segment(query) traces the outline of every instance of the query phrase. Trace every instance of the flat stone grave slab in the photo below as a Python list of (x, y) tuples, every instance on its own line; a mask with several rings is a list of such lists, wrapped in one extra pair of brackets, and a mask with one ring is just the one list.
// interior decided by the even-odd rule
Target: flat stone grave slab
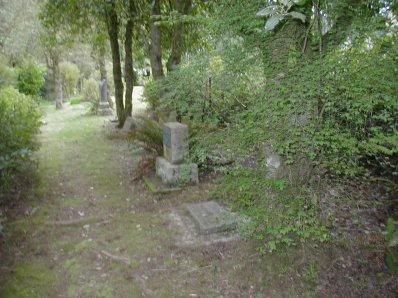
[(237, 220), (236, 216), (212, 200), (207, 202), (204, 202), (192, 204), (187, 204), (186, 208), (199, 230), (199, 234), (209, 234), (227, 231), (231, 230), (236, 229), (237, 225)]

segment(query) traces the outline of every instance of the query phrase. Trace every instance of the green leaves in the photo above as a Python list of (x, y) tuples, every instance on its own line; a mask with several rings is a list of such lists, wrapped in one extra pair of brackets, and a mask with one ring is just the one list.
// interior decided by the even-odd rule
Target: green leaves
[[(30, 97), (18, 92), (17, 90), (11, 87), (0, 89), (0, 152), (0, 185), (2, 185), (2, 191), (6, 191), (10, 183), (12, 175), (26, 163), (30, 156), (32, 151), (38, 147), (35, 141), (35, 136), (38, 131), (40, 125), (39, 120), (41, 116), (36, 102)], [(0, 196), (5, 193), (1, 192)]]
[(302, 13), (294, 11), (291, 12), (289, 12), (288, 15), (289, 15), (294, 19), (298, 19), (302, 21), (304, 24), (306, 20), (306, 16)]
[(31, 62), (24, 65), (18, 70), (18, 74), (17, 85), (20, 92), (27, 95), (36, 96), (38, 95), (40, 90), (44, 84), (44, 76), (45, 72), (43, 68), (35, 63)]
[(269, 31), (270, 31), (274, 30), (277, 25), (284, 19), (285, 19), (285, 15), (277, 14), (279, 15), (274, 15), (267, 19), (265, 26), (265, 29)]
[(242, 233), (247, 236), (260, 240), (263, 246), (259, 248), (264, 250), (273, 251), (280, 250), (286, 247), (296, 245), (301, 242), (309, 241), (326, 242), (329, 238), (329, 233), (326, 227), (319, 222), (317, 208), (311, 200), (307, 198), (307, 190), (290, 185), (282, 180), (270, 180), (265, 178), (264, 172), (260, 169), (253, 169), (235, 168), (230, 171), (222, 180), (214, 195), (218, 198), (229, 202), (235, 208), (251, 219), (245, 223), (241, 223), (240, 228)]
[(286, 20), (290, 18), (299, 20), (305, 23), (307, 17), (303, 13), (296, 11), (290, 11), (295, 4), (300, 5), (305, 2), (300, 1), (282, 0), (276, 4), (270, 5), (264, 8), (257, 12), (256, 17), (266, 17), (267, 19), (265, 26), (265, 31), (271, 31), (275, 29), (279, 25), (281, 21)]
[(264, 8), (257, 12), (256, 16), (259, 17), (268, 17), (272, 16), (275, 12), (279, 11), (279, 6), (277, 5), (271, 5)]

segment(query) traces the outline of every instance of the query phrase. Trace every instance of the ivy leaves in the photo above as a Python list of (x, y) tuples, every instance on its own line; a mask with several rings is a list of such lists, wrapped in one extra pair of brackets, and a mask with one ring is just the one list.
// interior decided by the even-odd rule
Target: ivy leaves
[(296, 6), (299, 6), (305, 3), (307, 1), (299, 1), (283, 0), (278, 2), (278, 4), (270, 5), (264, 8), (257, 12), (256, 17), (263, 17), (267, 18), (265, 26), (265, 31), (271, 31), (275, 29), (283, 20), (292, 19), (300, 20), (301, 22), (305, 23), (307, 17), (302, 13), (295, 10), (290, 10)]

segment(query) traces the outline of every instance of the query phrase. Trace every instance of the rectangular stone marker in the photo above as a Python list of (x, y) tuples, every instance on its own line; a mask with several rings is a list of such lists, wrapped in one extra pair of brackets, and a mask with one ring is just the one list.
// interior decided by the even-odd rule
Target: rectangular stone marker
[(164, 156), (170, 163), (175, 164), (179, 164), (184, 162), (188, 155), (188, 126), (177, 122), (169, 122), (164, 124), (163, 133)]
[(195, 223), (199, 229), (199, 234), (209, 234), (231, 230), (235, 229), (237, 226), (237, 222), (236, 218), (233, 214), (222, 207), (214, 201), (205, 202), (193, 204), (187, 204), (186, 208), (193, 219)]

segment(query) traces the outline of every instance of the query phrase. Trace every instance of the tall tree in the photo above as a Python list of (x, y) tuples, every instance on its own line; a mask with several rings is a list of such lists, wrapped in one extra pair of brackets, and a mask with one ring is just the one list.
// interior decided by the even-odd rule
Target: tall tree
[(161, 42), (162, 34), (159, 23), (161, 14), (160, 0), (152, 0), (151, 7), (150, 33), (150, 38), (151, 42), (150, 47), (150, 54), (149, 52), (152, 74), (154, 79), (157, 80), (161, 79), (164, 75), (162, 60), (162, 51)]
[(125, 46), (124, 44), (125, 52), (125, 81), (126, 85), (125, 98), (125, 117), (132, 116), (132, 99), (134, 80), (133, 57), (133, 51), (132, 44), (134, 24), (134, 19), (136, 16), (136, 8), (133, 0), (129, 0), (128, 7), (128, 11), (127, 22), (125, 30)]
[(178, 13), (178, 18), (173, 28), (172, 35), (171, 48), (171, 52), (168, 60), (166, 65), (168, 71), (174, 70), (181, 62), (181, 58), (183, 53), (184, 47), (184, 25), (185, 21), (184, 18), (190, 13), (192, 6), (192, 0), (176, 0), (176, 9)]
[(113, 72), (114, 81), (115, 87), (115, 92), (116, 110), (118, 118), (119, 123), (119, 127), (123, 126), (125, 119), (124, 107), (123, 98), (123, 91), (124, 89), (122, 80), (121, 59), (120, 55), (119, 36), (119, 23), (118, 16), (116, 10), (116, 6), (114, 1), (110, 1), (106, 7), (106, 21), (111, 49), (112, 56)]

